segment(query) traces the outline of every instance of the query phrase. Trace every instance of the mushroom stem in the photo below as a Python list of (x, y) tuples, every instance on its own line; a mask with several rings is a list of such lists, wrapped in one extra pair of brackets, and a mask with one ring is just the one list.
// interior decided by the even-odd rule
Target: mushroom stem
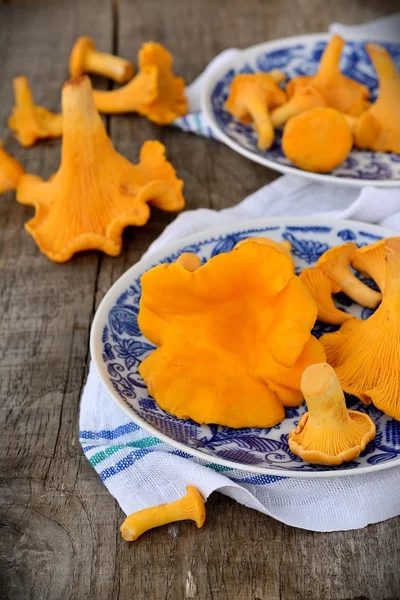
[(274, 135), (274, 129), (264, 100), (261, 96), (255, 95), (248, 98), (247, 108), (254, 122), (254, 128), (258, 135), (258, 145), (260, 149), (264, 150), (270, 147), (273, 141)]
[(318, 73), (319, 76), (327, 74), (331, 75), (334, 72), (339, 72), (339, 68), (340, 58), (345, 43), (344, 39), (337, 35), (333, 35), (330, 40), (325, 49), (321, 58)]
[(128, 516), (123, 523), (120, 528), (123, 539), (127, 541), (135, 541), (142, 534), (150, 529), (173, 522), (185, 520), (194, 520), (199, 529), (203, 526), (205, 519), (205, 510), (203, 498), (199, 492), (194, 486), (186, 485), (187, 494), (182, 498), (174, 502), (153, 507), (139, 511)]
[(324, 426), (328, 420), (330, 427), (336, 426), (341, 428), (345, 422), (350, 421), (344, 398), (344, 395), (335, 371), (326, 363), (319, 363), (310, 366), (304, 371), (301, 382), (301, 389), (306, 401), (309, 415), (308, 418), (310, 423), (317, 427)]
[(379, 78), (380, 93), (390, 79), (398, 79), (398, 72), (395, 64), (386, 50), (377, 44), (367, 44), (366, 48)]
[(34, 111), (34, 102), (31, 90), (30, 90), (27, 78), (24, 76), (18, 76), (13, 81), (13, 85), (15, 100), (16, 107), (30, 113), (33, 120), (35, 118)]
[(87, 54), (85, 61), (85, 71), (99, 74), (109, 78), (119, 83), (126, 83), (133, 75), (133, 67), (131, 62), (125, 59), (106, 53), (93, 50)]
[(102, 113), (111, 114), (115, 114), (129, 112), (137, 112), (144, 105), (149, 104), (157, 98), (158, 88), (158, 71), (157, 67), (146, 67), (139, 72), (130, 82), (121, 88), (109, 91), (93, 90), (93, 96), (96, 108)]
[(194, 253), (189, 252), (185, 252), (180, 255), (176, 261), (176, 263), (181, 265), (184, 269), (190, 272), (193, 272), (198, 269), (201, 265), (201, 258)]

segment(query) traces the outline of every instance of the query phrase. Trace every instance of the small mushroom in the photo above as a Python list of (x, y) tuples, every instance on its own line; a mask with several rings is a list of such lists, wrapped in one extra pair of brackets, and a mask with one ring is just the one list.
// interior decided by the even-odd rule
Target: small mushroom
[(370, 317), (363, 321), (352, 319), (344, 323), (338, 332), (323, 335), (320, 340), (326, 350), (327, 360), (335, 369), (340, 382), (345, 392), (356, 396), (366, 404), (372, 403), (386, 414), (400, 421), (400, 302), (400, 238), (393, 237), (385, 240), (385, 282), (382, 303)]
[(267, 73), (257, 73), (253, 74), (241, 74), (234, 77), (230, 89), (229, 96), (225, 104), (225, 109), (230, 113), (245, 123), (252, 122), (258, 136), (258, 147), (262, 150), (266, 150), (272, 145), (274, 137), (274, 131), (270, 116), (269, 111), (284, 103), (286, 99), (286, 94), (277, 84), (273, 78)]
[(316, 107), (291, 118), (286, 124), (283, 132), (282, 143), (282, 149), (286, 157), (290, 159), (297, 167), (309, 171), (321, 173), (329, 172), (336, 168), (346, 159), (350, 152), (353, 144), (353, 138), (350, 130), (342, 114), (333, 108), (325, 107)]
[(313, 76), (309, 75), (301, 75), (292, 79), (287, 83), (286, 87), (286, 91), (288, 98), (291, 98), (295, 92), (303, 87), (309, 86), (312, 80)]
[(111, 54), (97, 51), (93, 40), (87, 36), (78, 38), (73, 47), (70, 55), (69, 68), (71, 78), (76, 78), (86, 73), (96, 73), (104, 76), (120, 84), (125, 83), (131, 79), (134, 71), (132, 63), (125, 59), (115, 56)]
[(62, 136), (62, 115), (54, 113), (41, 106), (36, 106), (34, 103), (28, 80), (24, 75), (13, 79), (13, 84), (15, 100), (15, 105), (8, 120), (8, 125), (12, 130), (16, 132), (16, 136), (21, 145), (27, 147), (33, 146), (38, 139), (49, 138), (56, 138)]
[(280, 127), (291, 118), (317, 106), (325, 106), (326, 102), (323, 96), (311, 85), (300, 86), (294, 93), (286, 103), (272, 111), (271, 116), (271, 120), (274, 127)]
[(325, 98), (329, 106), (338, 110), (356, 117), (362, 114), (368, 108), (369, 104), (367, 100), (369, 96), (369, 89), (365, 86), (350, 78), (343, 75), (340, 70), (340, 57), (346, 41), (338, 35), (333, 35), (326, 47), (322, 56), (317, 74), (311, 80), (312, 86), (316, 88)]
[(322, 464), (334, 466), (356, 459), (376, 434), (375, 424), (369, 416), (358, 411), (347, 409), (343, 392), (336, 374), (330, 365), (326, 363), (319, 363), (307, 367), (302, 375), (301, 390), (305, 398), (308, 410), (301, 418), (296, 428), (289, 433), (288, 445), (291, 451), (310, 463)]
[(187, 520), (193, 520), (199, 529), (203, 526), (205, 521), (205, 510), (204, 501), (200, 493), (194, 486), (186, 485), (187, 494), (182, 498), (174, 502), (163, 504), (133, 513), (126, 518), (120, 528), (122, 538), (126, 541), (131, 542), (136, 540), (145, 532), (153, 528), (178, 521)]
[(269, 238), (260, 236), (261, 237), (251, 237), (244, 239), (240, 241), (236, 244), (235, 249), (243, 245), (243, 244), (251, 242), (272, 247), (281, 252), (292, 258), (291, 253), (291, 243), (286, 240), (279, 242)]
[(13, 157), (5, 151), (0, 140), (0, 194), (2, 194), (17, 188), (19, 180), (25, 171), (21, 164)]
[(327, 276), (337, 283), (341, 290), (353, 300), (361, 305), (372, 309), (377, 307), (383, 297), (380, 293), (373, 290), (359, 280), (350, 269), (350, 264), (351, 258), (358, 246), (353, 241), (348, 243), (330, 248), (319, 259), (316, 264)]
[[(385, 291), (385, 246), (386, 240), (384, 239), (375, 243), (365, 246), (356, 249), (351, 258), (351, 262), (352, 266), (364, 275), (372, 278), (378, 286), (382, 293)], [(400, 238), (392, 238), (396, 239), (400, 240)]]
[(176, 261), (176, 263), (181, 265), (184, 269), (190, 272), (193, 272), (198, 269), (201, 265), (201, 258), (194, 253), (190, 252), (185, 252), (180, 255)]
[(387, 50), (377, 44), (367, 44), (366, 48), (377, 72), (379, 80), (379, 94), (378, 98), (367, 111), (358, 120), (355, 132), (355, 143), (357, 147), (382, 152), (394, 152), (400, 154), (400, 75), (393, 60)]
[(164, 125), (170, 123), (175, 119), (187, 113), (187, 102), (185, 96), (185, 84), (183, 79), (175, 76), (172, 69), (173, 57), (162, 45), (153, 42), (149, 42), (143, 45), (139, 53), (139, 72), (129, 83), (119, 89), (108, 91), (95, 90), (93, 94), (96, 107), (100, 112), (110, 114), (136, 112), (146, 117), (157, 124)]
[(334, 290), (338, 291), (334, 282), (324, 272), (320, 267), (311, 267), (305, 269), (300, 273), (299, 278), (306, 286), (317, 305), (318, 309), (318, 314), (317, 319), (323, 322), (336, 325), (342, 324), (346, 320), (352, 318), (351, 315), (337, 308), (334, 303), (332, 297)]

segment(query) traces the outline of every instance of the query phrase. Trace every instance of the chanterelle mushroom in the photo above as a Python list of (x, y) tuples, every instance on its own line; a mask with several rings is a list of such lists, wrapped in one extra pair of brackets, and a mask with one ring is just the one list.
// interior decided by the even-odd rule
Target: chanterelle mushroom
[(133, 75), (133, 66), (131, 62), (125, 59), (106, 53), (97, 51), (93, 40), (88, 37), (80, 37), (75, 43), (71, 52), (69, 66), (70, 74), (71, 78), (76, 78), (86, 73), (97, 73), (115, 81), (120, 84), (125, 83), (131, 79)]
[(274, 131), (269, 112), (286, 101), (286, 95), (284, 91), (280, 89), (273, 77), (267, 73), (256, 73), (254, 74), (244, 74), (236, 75), (232, 81), (228, 98), (225, 104), (226, 110), (245, 123), (252, 122), (258, 136), (258, 147), (263, 150), (267, 149), (272, 145), (274, 137)]
[(382, 299), (382, 295), (361, 282), (352, 272), (349, 267), (352, 256), (357, 248), (357, 245), (353, 242), (349, 242), (345, 244), (333, 247), (325, 252), (318, 260), (317, 264), (327, 276), (337, 283), (341, 290), (353, 300), (366, 307), (375, 309)]
[(353, 317), (351, 315), (337, 308), (333, 301), (332, 296), (335, 289), (335, 284), (324, 272), (320, 267), (311, 267), (302, 270), (299, 276), (300, 280), (305, 284), (316, 303), (318, 308), (318, 320), (326, 323), (338, 325)]
[(340, 58), (342, 50), (345, 44), (345, 40), (336, 34), (331, 37), (322, 56), (317, 74), (310, 80), (312, 85), (324, 96), (329, 106), (336, 109), (341, 112), (357, 116), (361, 115), (369, 106), (367, 99), (370, 93), (368, 88), (354, 80), (347, 77), (340, 72)]
[(101, 112), (110, 114), (128, 112), (136, 112), (159, 124), (168, 124), (178, 117), (187, 114), (187, 104), (185, 96), (185, 84), (183, 79), (174, 75), (172, 68), (173, 59), (171, 54), (161, 45), (153, 42), (149, 42), (143, 45), (139, 53), (139, 73), (126, 85), (122, 88), (110, 91), (101, 91), (97, 90), (93, 92), (96, 108)]
[(308, 110), (291, 118), (285, 125), (282, 140), (282, 149), (286, 157), (290, 159), (297, 167), (310, 171), (323, 173), (331, 171), (342, 163), (350, 153), (353, 143), (353, 139), (350, 129), (341, 113), (333, 108), (320, 106)]
[(14, 79), (13, 82), (15, 101), (15, 105), (8, 120), (8, 125), (12, 130), (16, 132), (16, 136), (21, 145), (27, 147), (34, 145), (38, 139), (47, 138), (56, 138), (61, 136), (62, 132), (62, 115), (54, 113), (41, 106), (35, 106), (27, 78), (23, 75)]
[(308, 410), (301, 418), (295, 430), (290, 432), (288, 442), (290, 450), (308, 462), (333, 466), (356, 459), (376, 434), (375, 425), (369, 416), (358, 411), (347, 409), (343, 392), (335, 372), (328, 363), (318, 363), (305, 368), (301, 382), (301, 390), (305, 398)]
[(8, 191), (15, 189), (21, 177), (25, 172), (25, 171), (21, 164), (13, 157), (5, 151), (0, 140), (0, 194), (6, 193)]
[(129, 225), (144, 225), (150, 217), (149, 203), (165, 210), (177, 211), (184, 207), (184, 199), (182, 193), (183, 182), (177, 178), (172, 166), (165, 158), (165, 147), (158, 141), (148, 141), (142, 146), (139, 165), (134, 165), (114, 150), (99, 115), (94, 106), (90, 81), (86, 75), (76, 80), (70, 80), (63, 86), (62, 101), (64, 125), (61, 164), (56, 174), (47, 182), (33, 175), (25, 175), (20, 180), (17, 193), (18, 202), (35, 206), (36, 216), (26, 224), (26, 229), (34, 238), (41, 250), (53, 261), (64, 262), (77, 252), (82, 250), (97, 249), (115, 257), (121, 250), (123, 229)]
[[(385, 252), (385, 246), (386, 240), (384, 239), (372, 244), (358, 248), (351, 256), (351, 262), (352, 266), (364, 275), (371, 277), (378, 286), (382, 293), (384, 292), (385, 286), (385, 273), (386, 269)], [(394, 238), (400, 240), (400, 238)]]
[(282, 125), (291, 118), (312, 108), (326, 105), (326, 101), (322, 95), (314, 88), (310, 85), (306, 86), (300, 86), (285, 104), (273, 110), (271, 114), (271, 120), (274, 127), (278, 127)]
[(344, 391), (357, 397), (365, 403), (372, 403), (383, 412), (400, 421), (400, 258), (400, 239), (391, 237), (385, 243), (386, 268), (385, 277), (385, 286), (382, 302), (374, 314), (364, 321), (350, 320), (343, 324), (338, 332), (326, 334), (320, 339), (327, 353), (327, 360), (335, 369)]
[(367, 51), (378, 74), (379, 82), (379, 97), (368, 110), (358, 120), (355, 131), (355, 142), (358, 147), (376, 151), (400, 153), (400, 75), (388, 51), (376, 44), (366, 44)]

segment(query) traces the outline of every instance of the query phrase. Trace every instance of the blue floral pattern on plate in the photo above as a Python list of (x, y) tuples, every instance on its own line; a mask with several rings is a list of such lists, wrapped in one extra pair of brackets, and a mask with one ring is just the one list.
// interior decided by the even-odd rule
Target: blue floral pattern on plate
[[(251, 61), (247, 61), (239, 68), (230, 68), (215, 83), (210, 93), (210, 106), (217, 128), (244, 149), (259, 157), (272, 161), (278, 165), (289, 166), (294, 169), (298, 170), (284, 155), (281, 148), (281, 131), (277, 130), (273, 146), (267, 151), (260, 151), (257, 146), (257, 137), (252, 127), (248, 124), (243, 124), (229, 114), (224, 107), (232, 80), (238, 73), (248, 73), (278, 69), (283, 71), (290, 78), (302, 75), (311, 75), (316, 73), (321, 56), (327, 41), (313, 40), (302, 43), (293, 42), (276, 50), (261, 51)], [(392, 153), (380, 153), (368, 151), (353, 150), (347, 159), (330, 174), (336, 177), (366, 181), (400, 181), (400, 156)], [(342, 72), (370, 88), (372, 99), (377, 98), (377, 80), (375, 71), (364, 47), (365, 42), (347, 42), (342, 54), (341, 63)], [(389, 51), (400, 70), (400, 44), (381, 43)]]
[[(255, 467), (283, 474), (326, 472), (328, 467), (307, 464), (293, 454), (288, 447), (287, 439), (289, 431), (294, 428), (305, 410), (305, 406), (287, 409), (284, 421), (272, 428), (266, 429), (249, 428), (235, 429), (214, 425), (200, 425), (190, 420), (181, 420), (162, 410), (148, 393), (146, 386), (138, 373), (138, 365), (154, 348), (141, 334), (137, 324), (138, 308), (141, 294), (140, 275), (153, 264), (147, 262), (104, 315), (96, 344), (102, 351), (94, 354), (94, 361), (101, 360), (108, 380), (117, 395), (130, 408), (132, 417), (143, 421), (142, 425), (152, 427), (175, 443), (183, 445), (187, 451), (200, 451), (204, 459), (234, 463), (238, 467)], [(168, 263), (176, 260), (183, 251), (195, 251), (204, 261), (217, 254), (230, 251), (239, 241), (251, 236), (265, 235), (277, 240), (287, 239), (291, 242), (297, 270), (312, 265), (327, 248), (351, 240), (361, 245), (380, 236), (356, 225), (343, 227), (343, 223), (332, 226), (310, 223), (302, 225), (292, 225), (288, 224), (242, 228), (233, 226), (229, 234), (196, 236), (200, 241), (180, 246), (179, 250), (164, 254), (159, 262)], [(400, 423), (388, 417), (373, 407), (364, 405), (353, 398), (348, 398), (349, 406), (367, 413), (373, 418), (377, 428), (377, 437), (369, 445), (361, 457), (341, 467), (346, 470), (384, 463), (400, 457)], [(368, 318), (370, 311), (354, 304), (345, 295), (338, 295), (337, 302), (341, 309), (363, 318)], [(317, 322), (313, 332), (317, 337), (337, 328)]]

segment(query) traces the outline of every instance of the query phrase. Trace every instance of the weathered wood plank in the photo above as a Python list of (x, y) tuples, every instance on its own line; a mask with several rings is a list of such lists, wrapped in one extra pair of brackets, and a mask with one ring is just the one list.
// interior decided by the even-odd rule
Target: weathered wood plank
[[(1, 273), (0, 322), (0, 422), (4, 425), (0, 439), (1, 474), (4, 478), (1, 490), (0, 597), (28, 599), (87, 597), (98, 588), (94, 568), (103, 575), (102, 587), (111, 598), (115, 551), (111, 553), (103, 533), (115, 540), (114, 503), (83, 459), (77, 439), (78, 403), (88, 360), (88, 337), (100, 257), (95, 253), (80, 256), (66, 265), (55, 265), (42, 255), (22, 226), (33, 214), (32, 209), (18, 205), (10, 192), (0, 199), (0, 269)], [(58, 168), (60, 141), (44, 142), (31, 149), (21, 149), (5, 125), (12, 105), (12, 77), (25, 73), (30, 80), (36, 101), (54, 110), (59, 109), (61, 86), (68, 77), (68, 56), (76, 37), (83, 34), (92, 35), (103, 49), (110, 51), (112, 47), (113, 29), (111, 0), (90, 0), (84, 3), (64, 1), (22, 6), (0, 5), (0, 134), (6, 146), (24, 165), (27, 171), (46, 177)], [(108, 526), (99, 504), (111, 514), (112, 524)], [(99, 521), (93, 518), (93, 511), (99, 516)], [(107, 592), (106, 580), (112, 583)], [(85, 489), (90, 481), (91, 493)], [(98, 80), (97, 85), (108, 85)]]
[[(207, 526), (198, 531), (190, 522), (153, 531), (131, 546), (119, 540), (118, 526), (124, 516), (81, 454), (77, 438), (78, 403), (88, 361), (88, 334), (93, 310), (113, 281), (135, 261), (174, 216), (156, 211), (147, 227), (127, 229), (123, 254), (117, 259), (90, 254), (79, 256), (66, 265), (54, 265), (41, 255), (22, 227), (32, 212), (16, 203), (11, 193), (0, 201), (0, 314), (0, 422), (5, 423), (0, 440), (0, 467), (3, 480), (0, 490), (0, 597), (5, 599), (132, 600), (177, 600), (190, 597), (201, 600), (250, 600), (361, 599), (378, 600), (400, 598), (399, 562), (400, 522), (399, 518), (357, 532), (317, 534), (292, 529), (215, 494), (207, 504)], [(356, 22), (375, 18), (396, 9), (397, 0), (322, 3), (317, 0), (247, 0), (197, 0), (172, 2), (119, 0), (118, 51), (133, 60), (141, 43), (152, 38), (165, 44), (176, 56), (176, 70), (190, 82), (216, 53), (228, 46), (245, 46), (277, 37), (324, 30), (331, 21)], [(55, 110), (59, 105), (59, 90), (67, 74), (67, 55), (77, 35), (92, 35), (105, 51), (113, 48), (112, 0), (53, 0), (45, 3), (23, 4), (13, 2), (0, 6), (0, 136), (28, 170), (46, 177), (58, 167), (60, 142), (43, 143), (34, 149), (22, 150), (7, 132), (5, 124), (12, 103), (11, 78), (23, 72), (30, 77), (36, 100)], [(136, 160), (141, 143), (148, 138), (158, 138), (166, 144), (168, 156), (184, 179), (188, 208), (206, 206), (217, 208), (232, 205), (277, 175), (242, 158), (220, 144), (167, 128), (161, 129), (137, 116), (111, 118), (110, 129), (116, 147), (131, 160)], [(106, 85), (97, 78), (95, 86)]]

